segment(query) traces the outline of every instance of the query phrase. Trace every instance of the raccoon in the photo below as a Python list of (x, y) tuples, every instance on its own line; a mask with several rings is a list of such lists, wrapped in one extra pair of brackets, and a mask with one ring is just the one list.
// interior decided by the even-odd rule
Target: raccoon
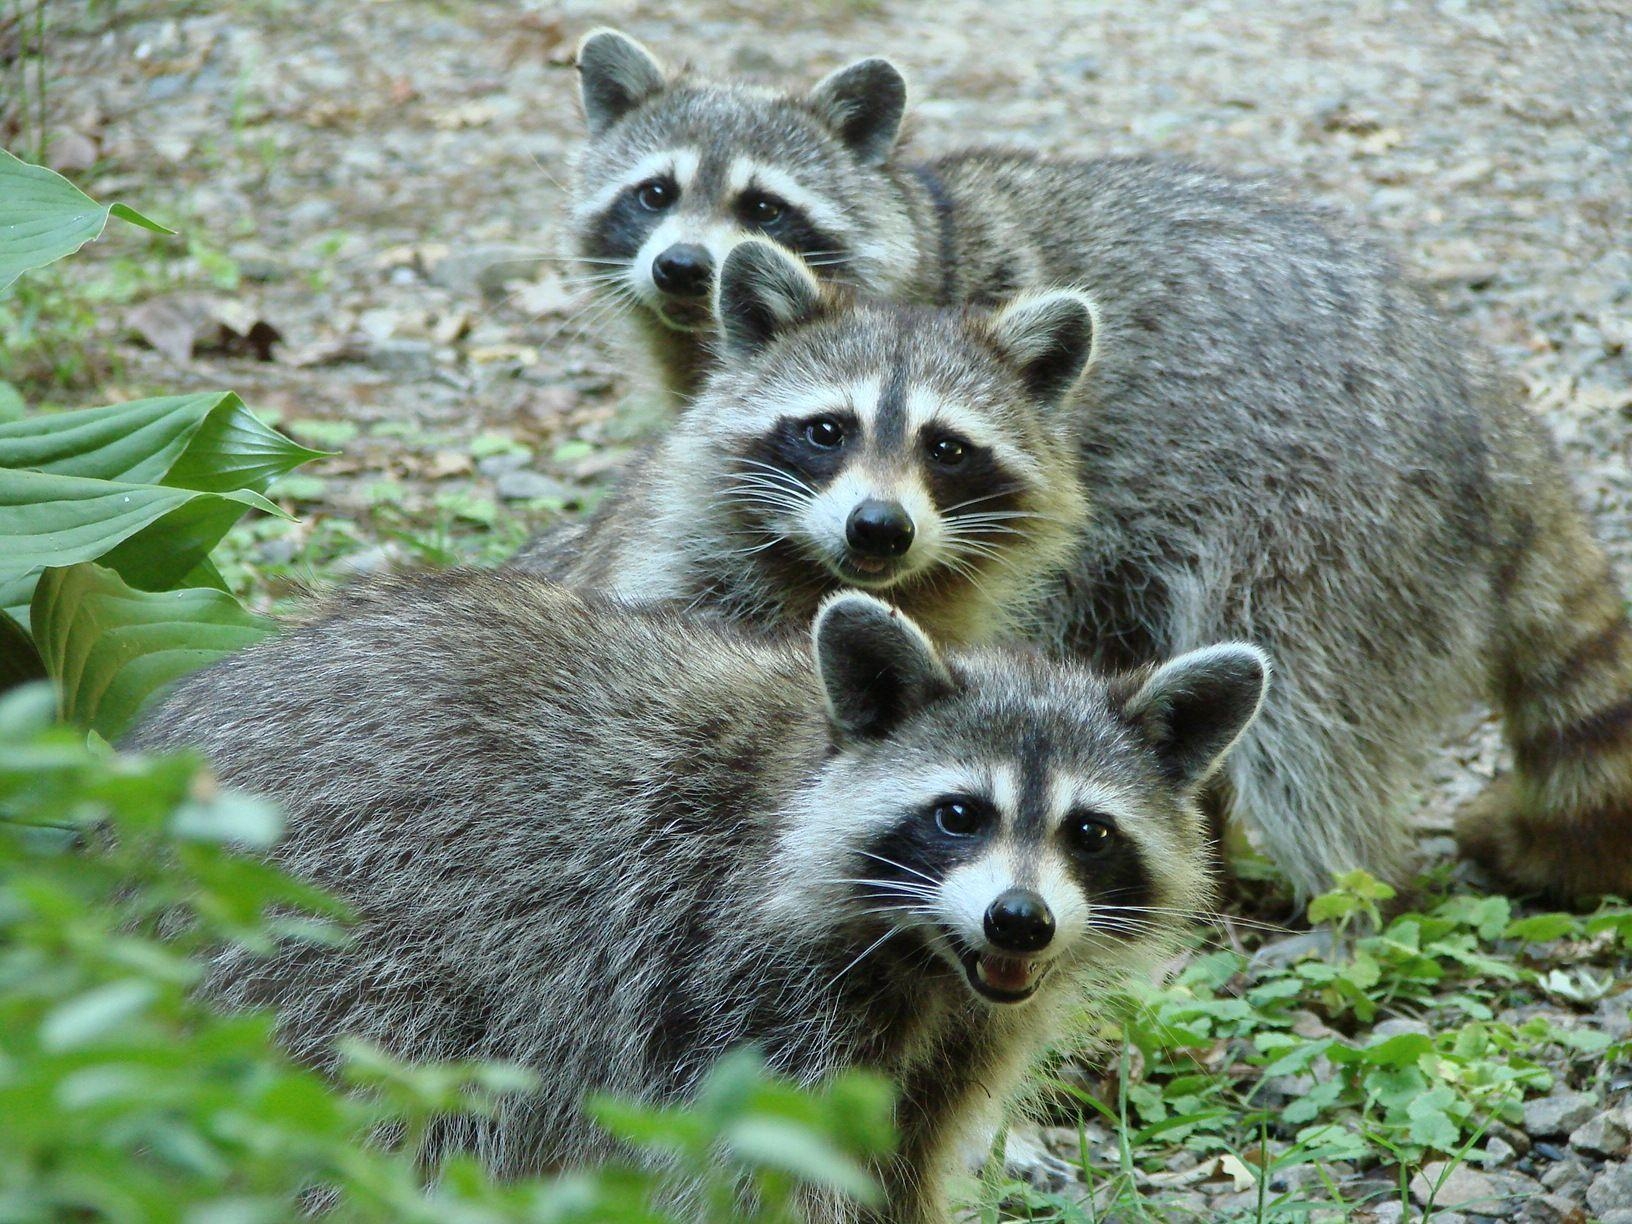
[(1345, 365), (1342, 392), (1316, 364), (1304, 368), (1300, 398), (1235, 399), (1206, 393), (1215, 358), (1193, 353), (1188, 375), (1111, 330), (1104, 307), (1074, 291), (1024, 295), (996, 312), (849, 300), (776, 245), (750, 238), (727, 255), (717, 292), (723, 367), (669, 435), (629, 475), (570, 550), (525, 553), (518, 564), (639, 598), (703, 605), (766, 627), (802, 623), (832, 590), (860, 587), (890, 600), (949, 642), (1016, 634), (1114, 671), (1227, 637), (1256, 641), (1278, 657), (1280, 678), (1257, 725), (1210, 793), (1218, 811), (1254, 822), (1276, 861), (1305, 896), (1355, 866), (1403, 883), (1411, 844), (1401, 814), (1429, 747), (1481, 696), (1502, 713), (1516, 768), (1461, 821), (1462, 848), (1518, 887), (1571, 897), (1632, 892), (1632, 636), (1620, 594), (1542, 427), (1463, 360), (1415, 298), (1362, 309), (1356, 325), (1392, 363)]
[(1323, 212), (1284, 202), (1265, 187), (1198, 166), (1154, 158), (1049, 159), (1022, 152), (973, 149), (918, 164), (895, 156), (908, 93), (901, 73), (885, 59), (868, 58), (834, 72), (803, 93), (669, 74), (642, 45), (615, 30), (597, 30), (583, 39), (577, 56), (587, 140), (575, 159), (565, 230), (569, 249), (603, 292), (625, 304), (677, 404), (693, 399), (713, 358), (709, 286), (728, 249), (745, 236), (764, 237), (799, 255), (821, 278), (875, 295), (933, 305), (992, 305), (1026, 289), (1078, 287), (1099, 304), (1130, 385), (1103, 389), (1159, 403), (1210, 401), (1260, 404), (1267, 413), (1336, 410), (1423, 380), (1442, 398), (1454, 396), (1459, 369), (1401, 369), (1387, 329), (1403, 313), (1437, 332), (1442, 325), (1416, 305), (1387, 257)]
[[(1210, 893), (1197, 792), (1261, 705), (1268, 661), (1256, 647), (1225, 643), (1114, 679), (1028, 652), (940, 652), (912, 621), (865, 593), (842, 593), (822, 604), (807, 642), (759, 642), (734, 627), (574, 594), (536, 578), (472, 571), (386, 580), (345, 594), (318, 619), (190, 678), (145, 719), (132, 742), (140, 748), (201, 747), (223, 780), (276, 798), (289, 819), (276, 859), (299, 876), (338, 893), (360, 916), (349, 947), (285, 944), (268, 957), (228, 950), (214, 963), (208, 986), (225, 1006), (277, 1006), (281, 1037), (299, 1057), (326, 1067), (336, 1036), (368, 1038), (409, 1059), (502, 1058), (541, 1072), (538, 1088), (506, 1100), (494, 1118), (445, 1122), (430, 1135), (428, 1153), (472, 1149), (499, 1174), (518, 1175), (625, 1156), (579, 1109), (585, 1091), (608, 1091), (654, 1101), (684, 1100), (724, 1049), (754, 1042), (774, 1069), (808, 1085), (848, 1067), (874, 1068), (898, 1084), (900, 1150), (880, 1172), (891, 1222), (947, 1221), (945, 1183), (967, 1140), (1018, 1094), (1026, 1068), (1051, 1040), (1068, 1035), (1085, 999), (1157, 964)], [(810, 1220), (875, 1218), (826, 1200), (810, 1204)]]

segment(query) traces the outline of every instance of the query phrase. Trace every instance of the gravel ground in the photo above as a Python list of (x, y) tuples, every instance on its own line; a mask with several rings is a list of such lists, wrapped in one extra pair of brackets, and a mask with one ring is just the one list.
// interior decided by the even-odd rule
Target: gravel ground
[[(614, 329), (575, 302), (555, 260), (565, 162), (579, 135), (571, 46), (588, 27), (617, 24), (674, 61), (800, 82), (863, 54), (886, 53), (906, 69), (913, 89), (913, 143), (925, 153), (987, 140), (1064, 154), (1160, 151), (1275, 175), (1291, 192), (1349, 209), (1382, 231), (1476, 341), (1494, 350), (1556, 432), (1603, 539), (1632, 576), (1632, 12), (1623, 0), (1471, 2), (1096, 2), (1008, 5), (827, 0), (798, 15), (742, 4), (325, 4), (244, 0), (221, 7), (52, 4), (48, 101), (56, 161), (100, 198), (124, 198), (196, 240), (167, 284), (96, 326), (117, 357), (115, 381), (56, 396), (85, 403), (162, 389), (228, 386), (287, 421), (351, 421), (362, 429), (342, 456), (309, 469), (324, 485), (297, 507), (308, 524), (365, 511), (380, 481), (393, 482), (410, 512), (448, 494), (495, 498), (529, 524), (592, 500), (607, 470), (658, 420), (653, 394)], [(1554, 1215), (1526, 1206), (1524, 1219), (1577, 1220), (1606, 1154), (1569, 1146), (1576, 1127), (1632, 1124), (1613, 1102), (1566, 1127), (1543, 1117), (1524, 1139), (1559, 1153)], [(1496, 755), (1488, 725), (1448, 751), (1422, 818), (1428, 853), (1443, 853), (1447, 811), (1488, 776)], [(1632, 1167), (1612, 1165), (1590, 1208), (1608, 1222), (1632, 1207)], [(91, 284), (139, 241), (123, 233), (90, 250), (66, 274)], [(210, 261), (212, 250), (237, 261), (239, 283)], [(223, 321), (249, 341), (217, 346)], [(18, 32), (0, 22), (0, 56)]]

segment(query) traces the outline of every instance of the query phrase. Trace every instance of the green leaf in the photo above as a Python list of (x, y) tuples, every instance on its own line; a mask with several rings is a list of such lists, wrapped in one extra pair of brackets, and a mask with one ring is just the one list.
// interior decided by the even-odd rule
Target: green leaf
[(208, 589), (153, 593), (132, 589), (115, 572), (92, 563), (46, 570), (34, 595), (31, 622), (49, 674), (58, 684), (63, 717), (113, 740), (128, 727), (147, 698), (176, 679), (261, 639), (273, 630), (273, 623), (244, 610), (230, 595)]
[(72, 253), (101, 235), (110, 214), (154, 232), (166, 234), (174, 232), (122, 204), (100, 205), (61, 176), (48, 169), (26, 163), (0, 149), (0, 291), (10, 286), (23, 271), (43, 266)]
[(863, 1202), (876, 1203), (880, 1198), (879, 1191), (869, 1174), (860, 1164), (808, 1129), (782, 1118), (759, 1116), (744, 1119), (727, 1128), (724, 1138), (736, 1157), (747, 1165), (780, 1170), (814, 1185), (837, 1189)]
[(1440, 1085), (1414, 1098), (1407, 1107), (1406, 1112), (1410, 1120), (1409, 1135), (1412, 1141), (1445, 1152), (1455, 1151), (1460, 1141), (1460, 1128), (1447, 1111), (1456, 1103), (1456, 1097), (1450, 1088)]
[(1505, 937), (1535, 943), (1546, 943), (1563, 937), (1575, 929), (1578, 919), (1571, 915), (1560, 913), (1543, 913), (1509, 923), (1504, 933)]
[(0, 426), (0, 468), (28, 469), (49, 474), (168, 486), (214, 492), (248, 489), (265, 494), (275, 479), (325, 452), (304, 448), (261, 423), (231, 392), (203, 392), (32, 417)]
[(59, 1051), (82, 1046), (122, 1026), (149, 1006), (159, 992), (153, 983), (137, 979), (127, 979), (109, 983), (70, 1000), (53, 1011), (42, 1020), (39, 1030), (39, 1041), (46, 1050)]
[(42, 569), (97, 559), (143, 590), (165, 589), (185, 576), (202, 560), (247, 508), (281, 516), (276, 506), (251, 490), (213, 493), (0, 468), (0, 536), (7, 544), (0, 561), (0, 609), (26, 604)]

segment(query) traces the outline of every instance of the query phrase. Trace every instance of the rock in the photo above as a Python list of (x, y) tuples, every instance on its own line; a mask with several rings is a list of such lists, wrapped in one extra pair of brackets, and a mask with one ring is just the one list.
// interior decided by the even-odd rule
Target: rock
[(489, 455), (478, 460), (476, 467), (479, 474), (490, 479), (497, 479), (507, 474), (521, 470), (532, 460), (530, 454), (511, 452), (506, 452), (501, 454)]
[(1613, 1209), (1600, 1213), (1597, 1219), (1597, 1224), (1632, 1224), (1632, 1209)]
[(1632, 1144), (1632, 1134), (1629, 1130), (1626, 1117), (1621, 1111), (1614, 1110), (1601, 1113), (1570, 1133), (1569, 1143), (1572, 1148), (1593, 1156), (1614, 1158), (1624, 1155)]
[(1410, 1193), (1414, 1202), (1426, 1206), (1431, 1200), (1436, 1210), (1435, 1219), (1440, 1221), (1439, 1209), (1466, 1208), (1485, 1216), (1504, 1217), (1516, 1213), (1522, 1204), (1537, 1193), (1539, 1187), (1532, 1179), (1516, 1173), (1485, 1173), (1465, 1164), (1457, 1165), (1446, 1172), (1448, 1162), (1434, 1162), (1424, 1167), (1410, 1182)]
[(537, 472), (518, 470), (501, 475), (496, 482), (496, 491), (501, 498), (507, 500), (528, 500), (551, 498), (566, 502), (574, 500), (576, 496), (574, 491), (560, 482)]
[(1551, 1194), (1544, 1194), (1533, 1199), (1525, 1205), (1518, 1218), (1521, 1224), (1586, 1224), (1587, 1216), (1584, 1209), (1577, 1200)]
[(1552, 1165), (1541, 1176), (1542, 1185), (1549, 1192), (1580, 1201), (1590, 1181), (1590, 1174), (1582, 1164), (1574, 1160), (1563, 1160)]
[(452, 251), (431, 265), (428, 278), (431, 283), (458, 295), (495, 295), (503, 293), (506, 281), (529, 278), (539, 266), (541, 252), (533, 248), (501, 244), (491, 244)]
[(367, 360), (369, 364), (386, 371), (401, 375), (427, 375), (435, 368), (435, 348), (429, 341), (390, 338), (371, 342), (367, 348)]
[(1405, 1205), (1397, 1200), (1390, 1200), (1379, 1203), (1371, 1209), (1371, 1214), (1376, 1224), (1402, 1224), (1405, 1212)]
[(1480, 1164), (1487, 1168), (1496, 1167), (1512, 1163), (1518, 1156), (1516, 1149), (1500, 1136), (1493, 1136), (1488, 1141), (1483, 1151), (1478, 1158)]
[(1601, 1216), (1613, 1211), (1632, 1211), (1632, 1163), (1622, 1162), (1607, 1165), (1592, 1182), (1586, 1194), (1588, 1205)]
[(1526, 1102), (1524, 1109), (1524, 1129), (1532, 1136), (1567, 1135), (1593, 1118), (1598, 1102), (1594, 1094), (1583, 1092), (1567, 1092)]

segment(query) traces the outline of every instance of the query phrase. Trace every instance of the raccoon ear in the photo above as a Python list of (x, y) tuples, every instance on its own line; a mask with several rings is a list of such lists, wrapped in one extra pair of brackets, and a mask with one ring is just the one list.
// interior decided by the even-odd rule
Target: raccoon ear
[(1092, 361), (1097, 333), (1097, 309), (1091, 299), (1078, 292), (1061, 290), (1022, 296), (1001, 309), (991, 320), (992, 336), (1013, 363), (1028, 387), (1038, 398), (1051, 403), (1061, 400)]
[(1123, 713), (1155, 747), (1167, 775), (1181, 789), (1193, 789), (1212, 775), (1227, 752), (1252, 723), (1263, 703), (1270, 672), (1269, 658), (1261, 649), (1245, 643), (1226, 643), (1186, 653), (1157, 668), (1124, 704)]
[(953, 680), (928, 638), (916, 624), (888, 604), (858, 592), (843, 592), (828, 599), (818, 613), (813, 629), (814, 652), (818, 677), (825, 692), (828, 713), (837, 742), (886, 736), (906, 718), (953, 689)]
[(786, 329), (812, 320), (822, 308), (820, 284), (803, 261), (764, 239), (747, 239), (737, 244), (725, 257), (718, 279), (715, 309), (726, 351), (734, 358), (750, 359)]
[(835, 71), (816, 85), (809, 97), (809, 103), (841, 140), (863, 163), (878, 164), (886, 159), (897, 138), (906, 106), (906, 83), (900, 71), (889, 61), (881, 58), (869, 58)]
[(582, 105), (590, 136), (599, 136), (638, 104), (667, 87), (661, 64), (640, 44), (617, 30), (599, 29), (588, 34), (580, 43), (577, 55)]

